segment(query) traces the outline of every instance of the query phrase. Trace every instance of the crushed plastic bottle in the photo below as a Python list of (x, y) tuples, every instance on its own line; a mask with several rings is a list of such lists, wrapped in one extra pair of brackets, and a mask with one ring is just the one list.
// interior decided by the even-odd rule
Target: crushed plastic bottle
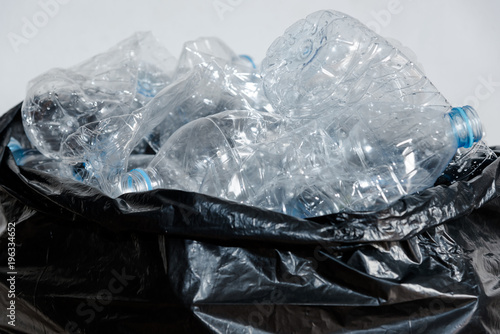
[(167, 188), (201, 192), (207, 194), (224, 198), (241, 201), (249, 197), (248, 192), (255, 188), (261, 188), (266, 180), (267, 162), (271, 164), (278, 163), (277, 159), (260, 161), (261, 165), (251, 162), (245, 165), (249, 168), (243, 173), (236, 172), (243, 168), (242, 159), (249, 158), (252, 162), (259, 144), (269, 141), (274, 141), (281, 132), (282, 123), (280, 117), (267, 113), (249, 110), (250, 111), (227, 111), (195, 120), (182, 127), (171, 136), (156, 155), (147, 168), (134, 170), (122, 177), (115, 194), (117, 196), (124, 192), (143, 191), (159, 188)]
[[(227, 109), (254, 109), (248, 101), (260, 86), (254, 82), (261, 79), (255, 74), (255, 70), (247, 64), (243, 66), (238, 63), (236, 55), (227, 60), (204, 54), (198, 56), (199, 63), (192, 60), (188, 63), (193, 68), (183, 65), (173, 81), (153, 98), (144, 107), (136, 109), (129, 114), (105, 118), (100, 121), (86, 124), (67, 137), (61, 147), (60, 156), (69, 165), (84, 165), (87, 172), (84, 182), (91, 184), (98, 182), (102, 191), (109, 193), (120, 174), (126, 170), (128, 157), (143, 137), (147, 136), (151, 148), (157, 149), (181, 126), (195, 119)], [(218, 40), (208, 39), (210, 45), (224, 45)], [(188, 56), (181, 56), (181, 64), (186, 64)], [(265, 103), (265, 99), (260, 96), (259, 101)]]
[[(113, 198), (129, 192), (166, 188), (197, 192), (300, 217), (311, 217), (343, 211), (361, 211), (380, 210), (405, 195), (420, 191), (433, 185), (453, 157), (465, 152), (481, 140), (483, 133), (478, 116), (472, 107), (453, 108), (414, 63), (393, 45), (353, 18), (335, 11), (319, 11), (289, 27), (269, 48), (259, 74), (248, 59), (239, 57), (217, 38), (204, 38), (186, 43), (170, 83), (161, 90), (149, 79), (135, 79), (136, 94), (133, 109), (126, 104), (117, 104), (118, 112), (88, 118), (76, 129), (64, 129), (64, 137), (57, 148), (58, 157), (81, 177), (82, 182), (98, 187)], [(145, 136), (157, 153), (146, 168), (142, 159), (132, 171), (125, 173), (133, 150)], [(45, 122), (48, 129), (57, 123)]]
[(262, 63), (262, 74), (265, 93), (278, 113), (290, 118), (301, 119), (312, 119), (336, 112), (340, 118), (344, 108), (350, 105), (377, 102), (386, 102), (392, 104), (429, 105), (442, 106), (443, 111), (451, 109), (449, 104), (417, 66), (408, 59), (405, 55), (383, 38), (357, 20), (343, 13), (323, 10), (311, 14), (289, 27), (282, 36), (276, 39), (269, 48)]
[(188, 91), (188, 99), (181, 96), (174, 101), (177, 108), (148, 135), (148, 143), (156, 152), (175, 131), (183, 125), (193, 120), (227, 110), (248, 110), (252, 109), (268, 111), (272, 110), (261, 89), (261, 77), (252, 59), (247, 56), (239, 56), (218, 38), (210, 37), (202, 37), (195, 40), (186, 42), (179, 58), (175, 74), (176, 79), (194, 71), (199, 71), (202, 67), (203, 74), (198, 82), (193, 82)]
[(59, 158), (61, 145), (67, 137), (73, 133), (81, 126), (107, 117), (127, 114), (149, 102), (157, 93), (171, 81), (171, 76), (175, 66), (175, 60), (161, 44), (149, 33), (136, 33), (109, 50), (73, 67), (66, 69), (55, 68), (30, 81), (22, 110), (23, 122), (27, 136), (35, 147), (46, 156), (55, 159)]
[[(81, 173), (85, 173), (84, 168), (76, 169), (77, 168), (68, 169), (68, 166), (58, 159), (49, 158), (45, 156), (37, 150), (32, 148), (24, 148), (20, 142), (11, 136), (8, 146), (14, 158), (16, 165), (24, 167), (30, 168), (60, 176), (61, 177), (68, 177), (79, 180), (82, 180)], [(143, 168), (147, 167), (154, 157), (154, 154), (132, 154), (128, 160), (128, 166), (130, 169)]]
[(35, 148), (24, 148), (20, 142), (11, 136), (8, 146), (14, 158), (16, 165), (33, 169), (53, 174), (62, 177), (69, 177), (74, 179), (78, 179), (77, 171), (72, 169), (68, 166), (61, 164), (60, 160), (53, 159), (45, 156)]
[(67, 164), (74, 165), (84, 164), (87, 171), (87, 176), (84, 180), (85, 183), (94, 184), (97, 180), (103, 192), (109, 193), (120, 174), (126, 170), (128, 158), (136, 146), (144, 136), (153, 133), (153, 129), (159, 124), (165, 124), (160, 140), (162, 136), (175, 130), (192, 120), (202, 116), (199, 111), (213, 111), (213, 109), (207, 109), (205, 103), (197, 104), (203, 96), (213, 101), (221, 92), (221, 85), (224, 78), (213, 73), (222, 74), (215, 63), (197, 66), (176, 80), (160, 92), (145, 106), (125, 115), (109, 117), (97, 122), (87, 124), (79, 128), (65, 140), (61, 147), (60, 156)]
[(120, 186), (122, 192), (150, 190), (164, 187), (199, 192), (302, 217), (309, 217), (343, 211), (379, 210), (405, 195), (425, 189), (433, 184), (460, 147), (468, 148), (482, 138), (482, 128), (476, 112), (469, 106), (453, 109), (422, 72), (396, 48), (355, 19), (338, 12), (320, 11), (293, 25), (271, 46), (263, 63), (263, 74), (266, 93), (278, 114), (283, 117), (276, 128), (265, 136), (270, 139), (239, 145), (239, 138), (251, 128), (269, 128), (256, 121), (262, 115), (227, 112), (190, 123), (175, 133), (162, 148), (147, 169), (132, 171), (123, 177)]
[(122, 177), (119, 192), (145, 191), (160, 188), (166, 188), (197, 192), (300, 217), (310, 217), (342, 211), (357, 211), (378, 210), (407, 194), (422, 190), (432, 185), (444, 169), (459, 147), (469, 147), (481, 138), (482, 130), (476, 112), (470, 107), (456, 108), (445, 115), (432, 107), (423, 108), (419, 106), (402, 111), (389, 105), (378, 105), (348, 111), (352, 114), (372, 116), (369, 126), (358, 122), (350, 129), (348, 137), (335, 137), (329, 131), (338, 127), (333, 118), (324, 130), (325, 119), (312, 121), (304, 126), (289, 131), (284, 121), (278, 117), (253, 111), (229, 111), (194, 121), (181, 128), (169, 139), (146, 169), (135, 169)]

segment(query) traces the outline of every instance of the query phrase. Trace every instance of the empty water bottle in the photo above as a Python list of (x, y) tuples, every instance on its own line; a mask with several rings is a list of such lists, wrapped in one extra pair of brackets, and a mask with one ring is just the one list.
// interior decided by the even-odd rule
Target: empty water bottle
[[(482, 138), (482, 130), (478, 116), (471, 107), (455, 108), (446, 114), (431, 106), (420, 106), (408, 107), (402, 110), (397, 107), (375, 104), (345, 111), (362, 119), (347, 125), (354, 119), (346, 119), (346, 123), (339, 124), (335, 118), (325, 127), (325, 122), (318, 123), (318, 128), (325, 128), (325, 136), (324, 142), (336, 148), (335, 153), (329, 161), (320, 168), (307, 172), (297, 179), (279, 178), (272, 184), (262, 198), (262, 202), (275, 207), (281, 202), (287, 203), (287, 211), (292, 215), (314, 216), (341, 211), (369, 211), (382, 209), (404, 196), (431, 187), (460, 147), (467, 148)], [(285, 202), (273, 193), (273, 189), (279, 189), (285, 194), (293, 194)]]
[(15, 160), (16, 165), (33, 169), (45, 172), (62, 177), (78, 178), (78, 171), (64, 164), (61, 164), (60, 160), (53, 159), (45, 156), (36, 149), (30, 148), (24, 148), (19, 141), (12, 137), (9, 142), (8, 146)]
[[(97, 122), (89, 123), (79, 128), (65, 140), (61, 147), (60, 154), (63, 160), (70, 165), (84, 165), (87, 172), (84, 182), (99, 182), (101, 190), (108, 194), (119, 176), (125, 169), (132, 149), (146, 136), (151, 147), (156, 150), (181, 126), (195, 119), (227, 109), (254, 109), (250, 102), (253, 93), (257, 94), (260, 78), (249, 64), (241, 65), (235, 56), (230, 59), (222, 59), (206, 53), (198, 53), (197, 62), (191, 59), (189, 63), (192, 68), (187, 69), (188, 65), (183, 65), (177, 73), (174, 81), (160, 92), (144, 107), (134, 110), (129, 114), (105, 118)], [(188, 56), (183, 55), (180, 64), (185, 64)], [(216, 39), (208, 39), (211, 45), (215, 44)], [(261, 96), (258, 101), (267, 101)], [(224, 45), (219, 41), (217, 45)]]
[[(276, 158), (268, 156), (260, 158), (258, 151), (261, 143), (272, 142), (278, 138), (282, 130), (281, 118), (270, 114), (250, 110), (248, 111), (226, 111), (211, 116), (198, 119), (187, 124), (174, 133), (161, 148), (147, 168), (143, 169), (136, 169), (124, 175), (115, 192), (115, 196), (128, 192), (149, 190), (157, 188), (166, 188), (196, 191), (223, 198), (245, 202), (255, 190), (262, 187), (264, 182), (274, 175), (265, 172), (271, 164), (280, 163)], [(262, 161), (254, 161), (254, 154)], [(242, 164), (249, 159), (253, 162)]]
[(60, 158), (70, 165), (84, 165), (88, 175), (83, 181), (90, 184), (98, 182), (102, 191), (108, 194), (116, 180), (127, 168), (127, 160), (133, 150), (143, 137), (151, 133), (156, 126), (166, 120), (163, 134), (173, 132), (182, 125), (200, 116), (197, 111), (206, 110), (203, 102), (199, 106), (200, 97), (205, 96), (210, 99), (220, 95), (220, 80), (224, 79), (214, 75), (218, 65), (211, 63), (206, 66), (201, 65), (194, 68), (180, 77), (157, 94), (148, 104), (125, 115), (108, 117), (96, 122), (85, 124), (68, 136), (61, 146)]
[(299, 119), (320, 117), (328, 113), (342, 114), (344, 106), (375, 102), (385, 102), (393, 104), (429, 105), (442, 106), (444, 112), (451, 107), (419, 68), (400, 51), (383, 38), (355, 19), (340, 12), (323, 10), (313, 13), (289, 27), (282, 36), (276, 39), (267, 51), (266, 57), (262, 63), (262, 73), (265, 91), (274, 108), (285, 116)]
[(150, 33), (136, 33), (109, 50), (93, 57), (80, 64), (67, 69), (52, 69), (34, 79), (29, 83), (26, 97), (22, 109), (23, 121), (27, 136), (35, 147), (45, 155), (55, 159), (59, 157), (61, 145), (67, 137), (73, 133), (81, 126), (110, 116), (127, 114), (149, 102), (153, 96), (170, 82), (175, 63), (172, 56), (166, 51)]
[(193, 72), (202, 72), (201, 75), (192, 73), (200, 78), (192, 82), (185, 94), (179, 94), (172, 103), (176, 105), (176, 109), (149, 134), (148, 143), (156, 152), (176, 130), (183, 125), (195, 119), (207, 116), (226, 110), (247, 110), (252, 109), (269, 111), (271, 108), (261, 89), (261, 77), (250, 57), (246, 56), (238, 56), (220, 39), (212, 37), (203, 37), (185, 43), (176, 68), (175, 77), (180, 78)]
[(125, 192), (165, 187), (199, 192), (302, 217), (316, 216), (341, 211), (378, 210), (407, 194), (422, 190), (432, 185), (460, 147), (469, 148), (482, 137), (482, 129), (477, 115), (472, 107), (452, 108), (419, 69), (389, 43), (353, 18), (337, 12), (322, 11), (311, 15), (291, 27), (271, 46), (263, 63), (264, 86), (273, 106), (285, 120), (273, 119), (273, 130), (263, 139), (239, 146), (234, 121), (238, 118), (236, 129), (248, 129), (259, 118), (252, 113), (247, 127), (239, 112), (222, 113), (187, 125), (175, 133), (162, 148), (147, 169), (133, 171), (123, 177), (119, 187)]
[[(319, 11), (294, 24), (271, 45), (263, 62), (263, 79), (266, 93), (276, 111), (299, 125), (306, 119), (325, 118), (332, 121), (318, 123), (341, 149), (348, 170), (339, 180), (342, 185), (346, 208), (354, 210), (368, 210), (379, 209), (406, 194), (421, 190), (433, 185), (440, 173), (456, 152), (458, 147), (469, 148), (482, 137), (482, 129), (476, 113), (471, 107), (453, 108), (426, 77), (421, 70), (400, 51), (354, 18), (335, 11)], [(329, 196), (317, 197), (315, 202), (322, 203)], [(336, 194), (335, 190), (329, 189), (322, 192)], [(290, 187), (286, 180), (280, 186)], [(319, 193), (309, 190), (305, 193)]]
[(192, 122), (175, 132), (146, 169), (136, 169), (122, 177), (117, 193), (167, 188), (198, 192), (301, 217), (310, 217), (341, 211), (355, 211), (378, 210), (407, 194), (422, 190), (433, 184), (459, 147), (469, 147), (481, 138), (482, 132), (478, 117), (471, 107), (457, 108), (446, 114), (431, 107), (417, 106), (401, 110), (390, 105), (372, 105), (346, 111), (350, 114), (371, 119), (367, 123), (355, 122), (345, 137), (334, 119), (314, 120), (290, 131), (285, 121), (278, 117), (253, 111), (228, 111)]

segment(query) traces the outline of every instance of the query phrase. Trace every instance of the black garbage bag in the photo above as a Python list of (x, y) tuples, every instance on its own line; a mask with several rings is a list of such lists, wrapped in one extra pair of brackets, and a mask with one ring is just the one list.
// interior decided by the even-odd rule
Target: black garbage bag
[(483, 159), (477, 175), (451, 185), (439, 185), (400, 200), (381, 212), (347, 214), (343, 213), (308, 219), (300, 219), (195, 193), (167, 190), (128, 194), (112, 199), (83, 184), (17, 165), (6, 145), (13, 134), (23, 141), (20, 109), (18, 105), (0, 119), (0, 300), (2, 315), (0, 329), (4, 333), (354, 333), (500, 333), (500, 237), (499, 160)]

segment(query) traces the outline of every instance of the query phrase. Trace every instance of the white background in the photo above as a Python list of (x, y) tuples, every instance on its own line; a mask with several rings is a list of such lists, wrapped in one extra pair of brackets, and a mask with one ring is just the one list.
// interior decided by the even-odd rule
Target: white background
[(179, 55), (183, 42), (203, 36), (216, 36), (222, 39), (237, 53), (249, 54), (260, 64), (268, 47), (290, 24), (319, 9), (335, 9), (355, 17), (385, 37), (396, 39), (415, 53), (417, 62), (422, 65), (428, 77), (454, 106), (471, 104), (478, 110), (487, 134), (485, 140), (490, 145), (500, 145), (500, 75), (500, 1), (492, 0), (473, 1), (457, 0), (359, 0), (355, 1), (339, 0), (278, 1), (268, 0), (193, 0), (185, 1), (163, 0), (124, 1), (42, 0), (1, 0), (0, 18), (0, 115), (24, 99), (27, 81), (52, 67), (71, 66), (107, 49), (136, 31), (151, 31), (175, 56)]

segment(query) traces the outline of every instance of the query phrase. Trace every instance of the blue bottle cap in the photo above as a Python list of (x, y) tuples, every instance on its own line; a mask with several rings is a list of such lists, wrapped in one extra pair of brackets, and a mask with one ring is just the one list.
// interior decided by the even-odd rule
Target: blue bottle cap
[(475, 110), (470, 106), (465, 106), (461, 107), (457, 107), (452, 109), (449, 114), (454, 134), (457, 139), (458, 147), (470, 148), (473, 144), (481, 139), (483, 135), (481, 122)]
[(256, 65), (253, 60), (250, 56), (246, 55), (242, 54), (244, 55), (239, 55), (239, 57), (246, 60), (250, 62), (253, 68), (256, 69)]
[(19, 141), (14, 138), (10, 138), (10, 140), (8, 144), (8, 146), (12, 153), (18, 150), (22, 150), (22, 147)]
[(136, 181), (140, 180), (145, 182), (148, 191), (153, 189), (152, 185), (151, 180), (148, 175), (143, 169), (139, 168), (135, 169), (133, 169), (129, 172), (130, 174), (127, 180), (127, 184), (130, 189), (133, 189), (134, 177), (138, 179)]

